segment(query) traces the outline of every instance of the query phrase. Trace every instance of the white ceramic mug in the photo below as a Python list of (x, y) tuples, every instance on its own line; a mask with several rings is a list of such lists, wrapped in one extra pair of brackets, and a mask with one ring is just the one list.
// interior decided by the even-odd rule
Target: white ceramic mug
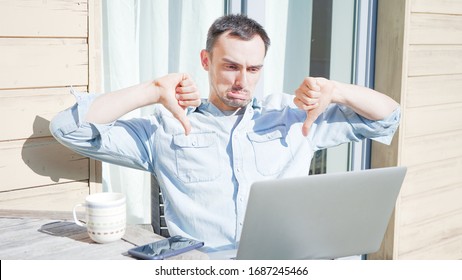
[[(120, 193), (110, 193), (97, 193), (89, 195), (85, 198), (85, 203), (81, 203), (74, 206), (73, 211), (74, 220), (77, 225), (87, 228), (87, 232), (92, 240), (98, 243), (106, 243), (115, 241), (121, 239), (125, 233), (126, 225), (126, 199), (124, 194)], [(79, 207), (85, 207), (86, 211), (86, 225), (77, 219), (76, 210)]]

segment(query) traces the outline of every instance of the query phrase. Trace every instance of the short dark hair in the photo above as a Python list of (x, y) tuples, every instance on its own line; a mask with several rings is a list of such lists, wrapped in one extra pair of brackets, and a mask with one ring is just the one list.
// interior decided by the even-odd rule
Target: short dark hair
[(264, 43), (265, 47), (265, 56), (270, 45), (270, 40), (266, 32), (262, 26), (257, 22), (255, 20), (251, 19), (244, 15), (238, 14), (233, 14), (229, 15), (226, 15), (219, 18), (211, 25), (208, 31), (206, 46), (206, 50), (211, 53), (216, 41), (220, 35), (230, 30), (229, 36), (233, 36), (246, 41), (251, 40), (255, 35), (259, 35), (262, 39)]

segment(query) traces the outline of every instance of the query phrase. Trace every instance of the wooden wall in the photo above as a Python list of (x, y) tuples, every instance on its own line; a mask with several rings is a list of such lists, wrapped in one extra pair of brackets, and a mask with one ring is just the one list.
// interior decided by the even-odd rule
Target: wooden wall
[(75, 99), (69, 92), (68, 86), (72, 85), (78, 90), (91, 91), (100, 89), (100, 12), (100, 1), (56, 0), (43, 1), (8, 0), (0, 2), (0, 176), (0, 209), (13, 209), (71, 210), (74, 203), (82, 202), (87, 193), (96, 191), (100, 188), (98, 170), (95, 162), (72, 152), (58, 143), (51, 135), (48, 128), (51, 118), (59, 112), (75, 103)]
[(454, 0), (386, 0), (379, 0), (376, 73), (376, 88), (392, 96), (402, 104), (402, 121), (398, 136), (390, 147), (376, 144), (373, 146), (372, 162), (374, 167), (394, 165), (408, 166), (408, 173), (381, 251), (369, 258), (390, 259), (462, 259), (462, 1)]

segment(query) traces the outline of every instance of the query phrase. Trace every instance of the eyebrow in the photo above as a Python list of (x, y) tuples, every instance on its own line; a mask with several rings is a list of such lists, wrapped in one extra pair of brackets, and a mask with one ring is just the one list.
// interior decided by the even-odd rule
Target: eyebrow
[[(230, 59), (226, 58), (222, 58), (222, 59), (224, 62), (238, 65), (242, 65), (241, 64), (234, 61)], [(251, 65), (247, 67), (253, 67), (262, 68), (263, 66), (263, 64), (259, 64), (261, 65)]]

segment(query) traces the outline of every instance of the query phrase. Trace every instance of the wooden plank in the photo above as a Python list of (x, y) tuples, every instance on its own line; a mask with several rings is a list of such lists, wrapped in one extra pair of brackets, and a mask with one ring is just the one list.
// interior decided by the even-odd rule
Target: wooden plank
[(72, 211), (73, 206), (84, 201), (86, 196), (89, 194), (88, 181), (82, 181), (80, 182), (74, 182), (26, 189), (8, 192), (0, 192), (0, 208), (4, 209), (23, 210), (37, 210), (60, 211)]
[(20, 39), (0, 38), (0, 73), (0, 89), (32, 88), (43, 87), (57, 87), (73, 85), (88, 85), (88, 47), (85, 39)]
[(462, 135), (462, 131), (453, 131), (455, 132), (443, 133), (426, 136), (410, 138), (401, 144), (401, 165), (406, 166), (410, 166), (440, 161), (462, 157), (462, 147), (461, 143)]
[(456, 103), (454, 104), (449, 104), (430, 106), (415, 108), (410, 108), (406, 110), (406, 115), (404, 120), (405, 126), (405, 137), (410, 137), (423, 136), (431, 134), (443, 133), (458, 130), (462, 130), (462, 103)]
[(73, 220), (73, 214), (70, 210), (64, 211), (59, 211), (53, 210), (49, 211), (43, 210), (37, 210), (9, 209), (0, 209), (0, 217), (9, 218), (24, 218), (45, 219), (66, 220)]
[(397, 239), (395, 232), (395, 226), (396, 208), (395, 208), (392, 214), (388, 225), (380, 248), (377, 252), (373, 253), (367, 254), (367, 260), (389, 260), (394, 258), (395, 251), (394, 248), (394, 244), (396, 243), (395, 239)]
[[(88, 236), (85, 229), (71, 222), (67, 222), (48, 220), (32, 220), (33, 228), (25, 227), (17, 230), (15, 236), (1, 235), (0, 236), (6, 246), (2, 246), (0, 253), (3, 259), (101, 259), (122, 259), (127, 258), (123, 255), (128, 249), (133, 247), (134, 245), (122, 240), (102, 245), (94, 243)], [(27, 223), (30, 219), (25, 219)]]
[[(403, 75), (406, 65), (404, 62), (405, 58), (404, 34), (403, 30), (406, 22), (407, 2), (397, 1), (378, 1), (377, 29), (376, 59), (375, 68), (375, 89), (386, 94), (402, 105), (402, 94), (404, 86)], [(399, 149), (401, 134), (400, 129), (396, 133), (390, 146), (372, 141), (371, 158), (373, 168), (395, 166), (399, 163)]]
[(420, 14), (412, 13), (410, 19), (409, 44), (462, 44), (462, 17), (459, 15), (427, 14)]
[(462, 240), (462, 235), (459, 235), (447, 240), (442, 241), (444, 242), (432, 243), (428, 244), (423, 248), (419, 250), (415, 250), (411, 252), (399, 255), (399, 259), (419, 260), (456, 260), (461, 259), (462, 253), (462, 246), (461, 248)]
[(462, 103), (462, 74), (456, 75), (427, 76), (415, 77), (409, 77), (407, 84), (406, 107), (409, 108), (432, 105), (450, 104), (457, 103)]
[[(397, 1), (378, 1), (377, 22), (376, 54), (375, 71), (375, 89), (388, 95), (401, 104), (404, 97), (402, 94), (405, 87), (405, 81), (403, 77), (407, 71), (407, 45), (404, 31), (408, 20), (409, 1)], [(395, 135), (390, 146), (384, 145), (376, 142), (372, 143), (371, 154), (371, 166), (376, 167), (396, 166), (400, 164), (400, 158), (399, 154), (401, 142), (403, 138), (402, 125)], [(396, 213), (394, 213), (391, 218), (381, 246), (378, 252), (368, 255), (368, 258), (375, 259), (390, 259), (394, 258), (396, 254), (395, 250), (396, 236), (399, 236), (399, 228), (395, 227)]]
[[(1, 260), (10, 259), (89, 259), (133, 259), (127, 253), (128, 250), (136, 245), (141, 245), (163, 238), (150, 231), (146, 230), (137, 225), (127, 225), (126, 233), (122, 239), (114, 242), (103, 244), (97, 244), (89, 239), (85, 229), (76, 225), (71, 221), (64, 221), (49, 219), (13, 218), (0, 218), (0, 228), (4, 228), (4, 224), (11, 226), (12, 219), (15, 225), (14, 231), (10, 230), (0, 231), (0, 256)], [(197, 250), (193, 250), (177, 256), (170, 259), (209, 259), (206, 254)]]
[(2, 180), (0, 183), (0, 191), (20, 189), (36, 186), (67, 182), (73, 181), (88, 180), (89, 176), (89, 159), (73, 152), (59, 143), (52, 137), (3, 142), (0, 142), (0, 177)]
[(97, 0), (89, 0), (88, 6), (89, 10), (89, 32), (88, 36), (89, 52), (89, 92), (103, 92), (103, 87), (102, 83), (103, 79), (102, 74), (103, 73), (102, 66), (102, 29), (102, 5), (101, 1)]
[(371, 168), (377, 168), (395, 166), (399, 165), (399, 148), (401, 141), (401, 134), (400, 130), (403, 128), (399, 128), (395, 134), (390, 145), (386, 145), (379, 142), (371, 141)]
[[(88, 92), (102, 92), (103, 88), (102, 81), (103, 81), (102, 74), (103, 73), (102, 66), (102, 17), (102, 5), (100, 0), (89, 0), (88, 4), (89, 24), (88, 45), (89, 43), (89, 79)], [(102, 164), (100, 161), (90, 160), (90, 192), (93, 193), (102, 191)]]
[(462, 15), (462, 2), (459, 0), (437, 0), (439, 1), (431, 0), (411, 0), (411, 12), (428, 13), (436, 13), (447, 14)]
[(83, 0), (55, 0), (41, 1), (19, 0), (4, 0), (0, 2), (0, 37), (87, 37), (87, 1)]
[(387, 1), (379, 1), (378, 5), (377, 26), (376, 60), (375, 67), (375, 89), (388, 95), (401, 104), (401, 95), (403, 86), (403, 73), (405, 73), (405, 68), (406, 64), (404, 62), (407, 49), (404, 43), (404, 28), (406, 21), (406, 9), (407, 2)]
[[(404, 97), (402, 94), (405, 88), (405, 81), (402, 76), (407, 74), (407, 44), (405, 44), (405, 33), (409, 8), (409, 1), (391, 0), (393, 1), (378, 1), (377, 20), (376, 55), (375, 68), (375, 89), (388, 95), (401, 104)], [(372, 143), (371, 158), (371, 166), (378, 167), (394, 166), (400, 164), (399, 153), (401, 142), (403, 137), (402, 126), (395, 135), (391, 145), (387, 146), (379, 143)], [(396, 254), (395, 249), (396, 240), (395, 236), (399, 236), (399, 228), (395, 227), (395, 220), (396, 214), (393, 214), (384, 237), (384, 240), (379, 251), (373, 254), (367, 255), (372, 259), (389, 259), (394, 258)]]
[(97, 160), (92, 159), (91, 158), (89, 162), (90, 166), (89, 172), (90, 182), (90, 193), (94, 193), (101, 192), (103, 191), (102, 180), (102, 162)]
[[(35, 227), (40, 223), (40, 219), (30, 219), (27, 221), (23, 219), (16, 219), (10, 218), (12, 219), (2, 219), (2, 226), (0, 229), (0, 234), (3, 236), (7, 237), (12, 235), (14, 236), (15, 231), (20, 230), (18, 229), (23, 229), (27, 230)], [(5, 246), (5, 243), (1, 244)]]
[(420, 194), (431, 191), (435, 191), (453, 185), (462, 184), (462, 156), (459, 157), (446, 159), (440, 161), (424, 163), (425, 164), (414, 165), (408, 166), (408, 169), (403, 187), (400, 193), (400, 197), (404, 199)]
[(400, 205), (399, 220), (399, 225), (402, 227), (418, 223), (422, 223), (428, 220), (440, 219), (443, 216), (449, 215), (453, 213), (462, 211), (462, 206), (461, 202), (462, 196), (462, 183), (458, 184), (449, 186), (443, 189), (438, 189), (434, 191), (413, 196), (409, 196), (402, 200)]
[[(444, 243), (446, 241), (462, 235), (462, 211), (460, 211), (449, 215), (421, 223), (406, 226), (401, 229), (401, 240), (399, 250), (399, 255), (421, 254), (426, 251), (429, 245)], [(462, 249), (462, 242), (457, 245), (458, 249)], [(433, 254), (431, 257), (435, 257)]]
[[(11, 119), (16, 121), (12, 122), (4, 121), (2, 132), (0, 135), (0, 141), (15, 139), (22, 139), (51, 136), (49, 129), (49, 122), (57, 113), (69, 107), (75, 103), (75, 97), (69, 92), (70, 88), (42, 88), (40, 89), (6, 90), (0, 90), (0, 119), (5, 120)], [(76, 87), (75, 89), (79, 91), (86, 91), (86, 87)]]
[(408, 62), (408, 76), (442, 75), (455, 74), (462, 74), (462, 63), (456, 63), (462, 61), (462, 45), (409, 45)]

